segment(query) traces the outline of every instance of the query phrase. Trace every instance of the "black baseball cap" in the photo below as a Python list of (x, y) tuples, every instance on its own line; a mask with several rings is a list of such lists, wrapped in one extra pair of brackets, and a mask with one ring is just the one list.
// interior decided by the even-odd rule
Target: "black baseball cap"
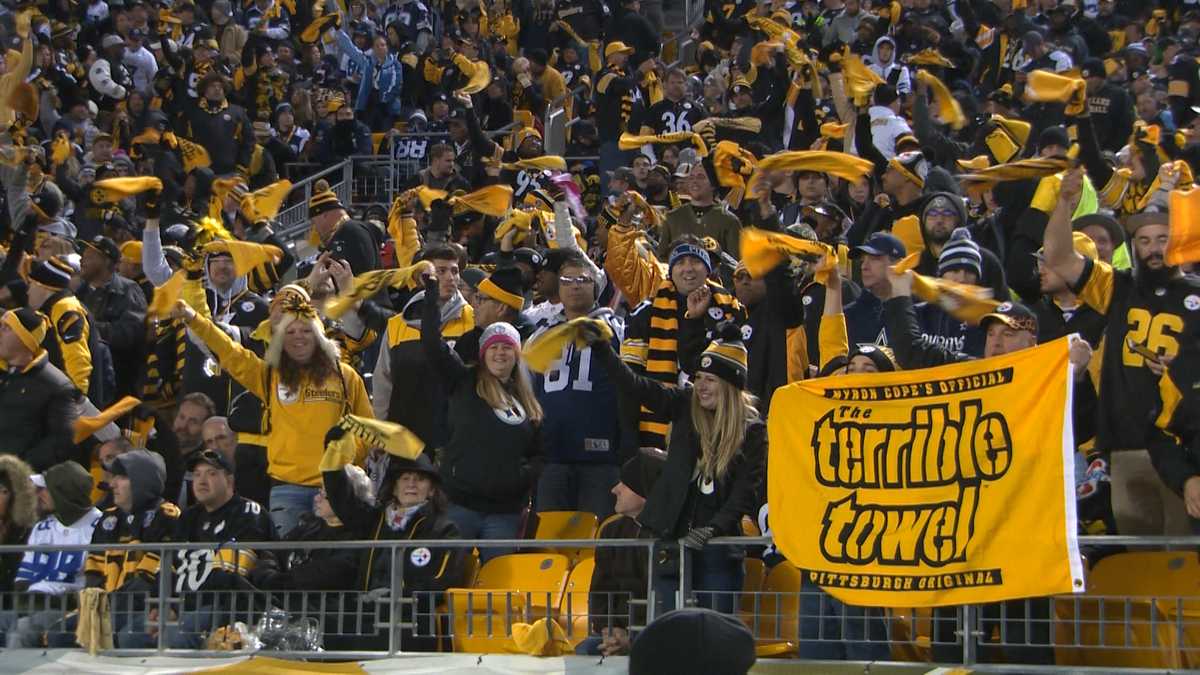
[(116, 243), (111, 239), (102, 235), (98, 235), (89, 240), (80, 240), (79, 245), (79, 250), (82, 254), (84, 247), (94, 249), (108, 258), (113, 262), (119, 261), (121, 256), (120, 250)]
[(204, 463), (234, 474), (234, 467), (224, 455), (214, 450), (208, 449), (204, 449), (193, 453), (188, 457), (186, 465), (188, 471), (194, 470), (197, 465)]
[(850, 253), (850, 258), (856, 258), (865, 255), (886, 256), (895, 261), (902, 259), (907, 255), (906, 247), (898, 238), (887, 232), (875, 232), (864, 243), (852, 249)]
[(993, 320), (998, 321), (1015, 330), (1023, 330), (1028, 331), (1036, 335), (1038, 331), (1038, 320), (1035, 314), (1025, 305), (1015, 302), (1003, 302), (991, 313), (984, 315), (980, 321), (980, 325), (985, 328), (988, 322)]

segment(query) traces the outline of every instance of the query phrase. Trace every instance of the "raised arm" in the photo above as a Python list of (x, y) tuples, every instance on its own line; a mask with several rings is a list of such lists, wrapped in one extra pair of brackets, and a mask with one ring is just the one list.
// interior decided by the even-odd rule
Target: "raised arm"
[(592, 354), (606, 370), (622, 395), (638, 401), (648, 409), (654, 412), (668, 412), (674, 403), (688, 394), (685, 390), (664, 384), (647, 377), (635, 374), (630, 367), (618, 357), (605, 337), (597, 332), (586, 336), (592, 348)]
[(237, 343), (225, 332), (208, 319), (198, 313), (185, 302), (179, 301), (172, 316), (182, 319), (194, 336), (204, 343), (216, 358), (223, 369), (227, 370), (236, 381), (266, 404), (269, 402), (266, 379), (269, 367), (250, 350)]
[(1084, 269), (1084, 258), (1074, 250), (1071, 223), (1071, 217), (1079, 201), (1082, 189), (1083, 171), (1079, 169), (1072, 169), (1063, 176), (1058, 200), (1047, 224), (1044, 236), (1044, 248), (1045, 264), (1070, 286), (1076, 285)]
[(425, 281), (425, 290), (421, 331), (421, 341), (424, 352), (434, 368), (445, 378), (450, 379), (452, 388), (461, 380), (470, 374), (470, 370), (462, 361), (455, 351), (442, 339), (441, 330), (440, 304), (438, 300), (438, 283), (431, 275)]

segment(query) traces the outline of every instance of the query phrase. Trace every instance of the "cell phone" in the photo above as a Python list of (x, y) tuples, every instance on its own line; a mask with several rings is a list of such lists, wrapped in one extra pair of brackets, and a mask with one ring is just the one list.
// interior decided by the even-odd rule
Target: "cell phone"
[(1126, 338), (1126, 344), (1129, 349), (1135, 353), (1147, 359), (1159, 362), (1160, 358), (1160, 355), (1141, 344), (1137, 343), (1130, 338)]

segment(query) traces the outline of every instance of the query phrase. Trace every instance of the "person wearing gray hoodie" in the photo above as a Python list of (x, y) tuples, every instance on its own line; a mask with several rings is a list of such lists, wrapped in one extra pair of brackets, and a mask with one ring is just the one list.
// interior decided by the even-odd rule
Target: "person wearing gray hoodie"
[[(125, 453), (113, 460), (111, 472), (114, 506), (104, 511), (96, 525), (92, 540), (92, 544), (157, 543), (171, 541), (180, 511), (176, 505), (162, 498), (166, 475), (165, 464), (161, 456), (143, 448)], [(153, 647), (154, 639), (144, 631), (146, 601), (154, 593), (162, 555), (156, 551), (136, 552), (110, 550), (89, 553), (84, 565), (86, 587), (99, 587), (112, 594), (114, 637), (119, 648)]]

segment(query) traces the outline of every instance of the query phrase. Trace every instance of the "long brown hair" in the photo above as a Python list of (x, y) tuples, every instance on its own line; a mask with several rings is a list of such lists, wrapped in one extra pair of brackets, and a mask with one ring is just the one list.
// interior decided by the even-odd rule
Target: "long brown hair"
[(543, 410), (533, 392), (532, 387), (519, 360), (514, 365), (512, 374), (507, 385), (494, 376), (482, 361), (476, 368), (476, 394), (494, 409), (507, 409), (515, 399), (523, 407), (529, 420), (536, 425), (541, 423), (543, 416)]
[(314, 351), (310, 361), (305, 364), (300, 364), (290, 357), (285, 350), (281, 352), (277, 370), (280, 382), (289, 390), (294, 392), (299, 390), (300, 386), (306, 381), (315, 384), (323, 383), (329, 379), (340, 375), (337, 364), (333, 361), (325, 351), (318, 346)]
[(759, 419), (756, 397), (720, 378), (715, 410), (707, 410), (700, 405), (698, 397), (692, 394), (690, 406), (693, 425), (700, 439), (701, 455), (697, 463), (701, 476), (714, 480), (721, 480), (743, 445), (747, 424)]

